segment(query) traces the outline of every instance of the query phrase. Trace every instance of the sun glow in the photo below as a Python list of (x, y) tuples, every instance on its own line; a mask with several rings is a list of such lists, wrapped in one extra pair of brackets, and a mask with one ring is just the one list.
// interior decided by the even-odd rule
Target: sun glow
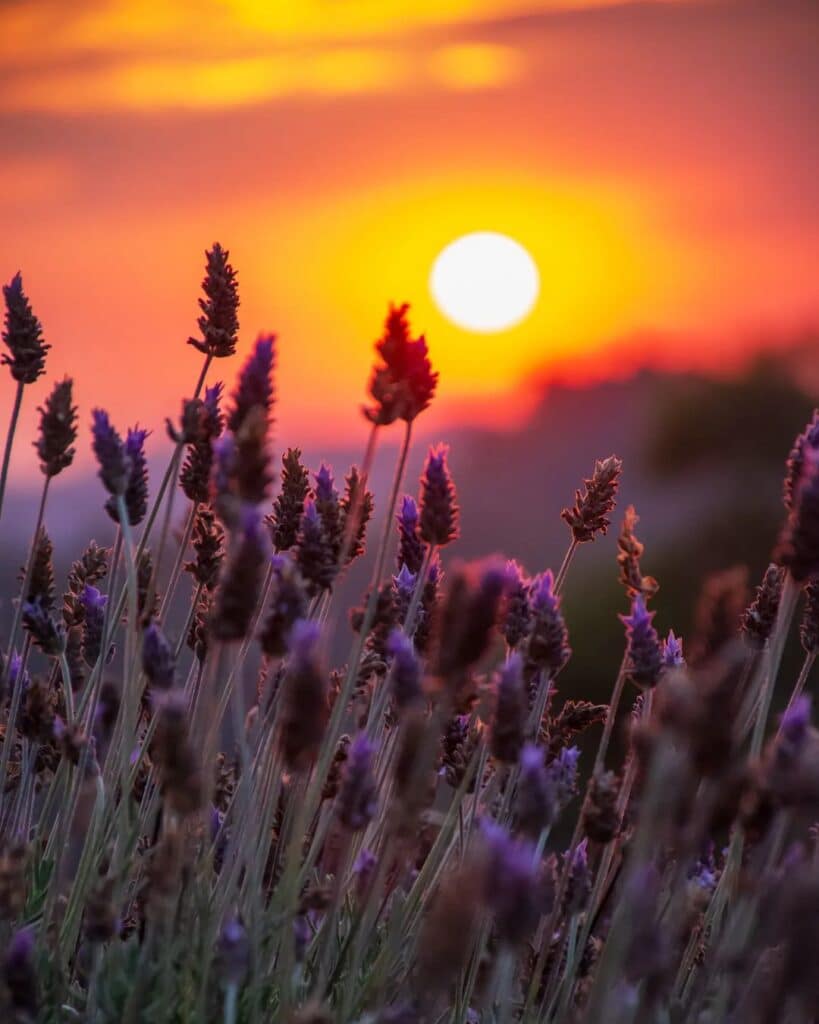
[(538, 271), (533, 259), (522, 245), (505, 235), (495, 232), (483, 231), (468, 234), (450, 243), (437, 257), (431, 271), (430, 286), (435, 302), (446, 317), (458, 326), (475, 332), (492, 333), (508, 329), (520, 322), (531, 312), (537, 299), (540, 285)]

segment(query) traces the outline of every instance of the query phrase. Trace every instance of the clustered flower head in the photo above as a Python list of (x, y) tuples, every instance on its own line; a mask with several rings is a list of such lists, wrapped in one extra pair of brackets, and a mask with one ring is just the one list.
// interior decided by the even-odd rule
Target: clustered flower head
[(68, 376), (54, 385), (43, 406), (39, 407), (40, 419), (39, 433), (35, 445), (43, 474), (47, 477), (54, 477), (72, 464), (75, 453), (74, 444), (77, 437), (77, 409), (72, 400), (72, 380)]
[(754, 599), (743, 615), (741, 627), (747, 643), (752, 647), (759, 650), (765, 646), (770, 637), (776, 622), (784, 579), (784, 570), (772, 562), (766, 570), (762, 582), (758, 588)]
[(373, 758), (377, 747), (361, 732), (350, 745), (337, 801), (337, 814), (342, 824), (351, 831), (359, 831), (365, 828), (374, 817), (377, 809), (377, 788), (373, 772)]
[(245, 508), (241, 531), (234, 541), (235, 546), (228, 555), (215, 595), (211, 618), (211, 628), (215, 638), (227, 642), (241, 640), (248, 634), (261, 591), (268, 553), (266, 532), (262, 530), (259, 515), (253, 508)]
[(259, 636), (260, 643), (265, 654), (271, 657), (282, 657), (286, 652), (289, 645), (291, 632), (295, 623), (306, 616), (308, 607), (307, 589), (292, 560), (287, 554), (278, 554), (271, 559), (271, 578), (266, 615)]
[(508, 561), (507, 566), (507, 584), (503, 615), (500, 629), (510, 649), (515, 649), (528, 635), (531, 625), (530, 591), (532, 582), (525, 576), (517, 561)]
[(82, 632), (82, 652), (86, 665), (91, 668), (95, 666), (100, 656), (102, 649), (105, 620), (105, 611), (108, 598), (92, 585), (86, 584), (80, 596), (83, 611)]
[(5, 317), (2, 338), (9, 352), (4, 353), (0, 362), (9, 366), (13, 379), (22, 385), (32, 384), (44, 373), (46, 353), (52, 347), (44, 341), (42, 335), (42, 328), (23, 289), (22, 275), (18, 272), (8, 285), (3, 285), (3, 293), (5, 301)]
[(412, 642), (401, 629), (395, 628), (390, 634), (387, 646), (387, 652), (392, 658), (391, 676), (395, 703), (399, 711), (420, 704), (423, 698), (422, 685), (422, 670), (420, 662)]
[(793, 508), (796, 495), (804, 469), (805, 451), (819, 449), (819, 409), (816, 409), (803, 432), (796, 437), (786, 463), (786, 473), (783, 486), (783, 500), (785, 507), (789, 512)]
[(640, 593), (647, 601), (656, 594), (660, 586), (653, 577), (643, 575), (640, 563), (645, 547), (636, 537), (635, 530), (639, 518), (633, 505), (629, 505), (626, 510), (618, 541), (617, 561), (620, 568), (620, 579), (630, 599)]
[(180, 472), (180, 485), (187, 498), (197, 504), (203, 504), (208, 501), (210, 493), (210, 483), (214, 458), (213, 445), (222, 433), (224, 422), (220, 407), (223, 385), (218, 382), (210, 387), (206, 388), (204, 398), (195, 402), (196, 415), (195, 430), (188, 444), (185, 461)]
[(666, 638), (663, 642), (662, 656), (663, 668), (667, 669), (683, 667), (685, 663), (683, 652), (683, 640), (675, 635), (674, 631), (670, 629)]
[(516, 764), (524, 743), (525, 723), (528, 706), (526, 692), (523, 679), (523, 665), (519, 655), (513, 654), (507, 661), (498, 676), (496, 704), (492, 727), (490, 750), (494, 758), (501, 763)]
[(388, 425), (401, 418), (409, 424), (430, 404), (437, 384), (438, 374), (432, 371), (425, 337), (412, 338), (408, 318), (409, 304), (389, 308), (382, 336), (375, 344), (381, 363), (374, 368), (370, 384), (370, 392), (375, 404), (364, 410), (367, 418), (377, 426)]
[(325, 731), (328, 715), (327, 689), (324, 668), (319, 655), (319, 628), (315, 622), (300, 620), (294, 624), (290, 634), (290, 658), (283, 686), (280, 731), (280, 742), (285, 763), (291, 770), (304, 771), (310, 766), (318, 754)]
[(663, 668), (663, 655), (658, 635), (652, 623), (655, 613), (647, 611), (643, 597), (639, 595), (633, 599), (630, 616), (619, 616), (626, 627), (627, 644), (626, 669), (629, 678), (642, 689), (649, 689), (656, 685)]
[(610, 514), (615, 507), (615, 501), (622, 469), (622, 460), (612, 455), (605, 459), (596, 461), (592, 477), (584, 480), (584, 491), (577, 490), (575, 496), (575, 505), (562, 511), (561, 516), (571, 529), (575, 542), (580, 543), (592, 541), (598, 533), (605, 534), (610, 524)]
[(168, 690), (173, 687), (175, 674), (175, 658), (172, 647), (160, 627), (155, 623), (151, 623), (143, 633), (142, 660), (142, 665), (145, 676), (150, 686), (157, 690)]
[(447, 463), (448, 449), (446, 445), (441, 444), (430, 449), (421, 480), (420, 525), (420, 536), (426, 544), (441, 547), (456, 539), (459, 531), (459, 517), (460, 511), (457, 503), (455, 487), (451, 477)]
[(515, 946), (522, 942), (531, 934), (538, 920), (540, 908), (535, 894), (538, 887), (538, 865), (533, 854), (533, 849), (528, 842), (514, 839), (500, 826), (490, 821), (484, 821), (483, 833), (487, 848), (486, 889), (486, 900), (493, 914), (499, 940), (503, 943)]
[(405, 495), (402, 500), (401, 506), (397, 516), (399, 539), (397, 557), (397, 561), (399, 572), (404, 566), (410, 572), (414, 574), (419, 572), (422, 566), (424, 555), (424, 547), (420, 535), (420, 521), (418, 507), (414, 499), (410, 495)]
[(110, 495), (115, 498), (124, 495), (131, 479), (131, 461), (120, 436), (111, 423), (107, 412), (101, 409), (93, 409), (92, 414), (92, 427), (93, 449), (99, 465), (99, 476)]
[[(142, 522), (147, 512), (148, 498), (148, 474), (144, 446), (149, 431), (136, 428), (128, 430), (123, 448), (128, 467), (128, 477), (123, 496), (130, 526), (135, 526)], [(115, 522), (119, 522), (119, 511), (116, 496), (112, 495), (108, 500), (105, 507), (109, 515)]]
[(205, 296), (198, 301), (203, 314), (197, 319), (202, 338), (189, 338), (188, 343), (204, 354), (212, 357), (223, 358), (233, 355), (236, 349), (239, 325), (238, 316), (239, 299), (236, 273), (229, 261), (229, 253), (217, 242), (206, 254), (206, 271), (202, 286)]
[(560, 607), (560, 599), (554, 591), (554, 579), (550, 569), (535, 578), (531, 586), (529, 600), (531, 621), (526, 648), (526, 658), (529, 663), (553, 677), (565, 666), (571, 654), (571, 649), (568, 642), (568, 632)]
[(775, 559), (788, 569), (795, 581), (800, 583), (819, 578), (819, 444), (815, 447), (805, 444), (802, 449), (799, 475), (792, 489), (790, 512), (781, 536)]
[(274, 397), (272, 376), (275, 360), (275, 334), (263, 334), (258, 337), (253, 350), (240, 372), (238, 384), (233, 396), (233, 405), (227, 418), (227, 426), (234, 434), (238, 433), (247, 416), (252, 409), (259, 407), (264, 410), (268, 420), (272, 412)]
[(307, 468), (301, 463), (301, 449), (289, 447), (282, 457), (281, 490), (274, 500), (272, 512), (267, 520), (270, 527), (273, 544), (276, 551), (287, 551), (294, 547), (297, 541), (305, 501), (310, 491), (309, 476)]

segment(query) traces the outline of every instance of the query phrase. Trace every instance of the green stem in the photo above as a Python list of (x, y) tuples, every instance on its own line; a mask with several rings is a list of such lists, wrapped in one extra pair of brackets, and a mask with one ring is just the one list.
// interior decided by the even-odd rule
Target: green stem
[[(46, 477), (42, 492), (19, 599), (16, 605), (7, 648), (8, 654), (7, 662), (0, 686), (0, 691), (4, 688), (7, 676), (10, 669), (16, 636), (22, 616), (22, 611), (32, 574), (39, 533), (43, 522), (46, 503), (51, 477)], [(21, 700), (25, 665), (25, 658), (21, 663), (20, 670), (13, 689), (10, 711), (7, 719), (0, 763), (0, 822), (4, 806), (5, 784)]]
[(573, 538), (567, 550), (562, 563), (555, 579), (553, 590), (554, 594), (559, 594), (565, 581), (566, 576), (579, 544), (577, 540)]
[(24, 383), (18, 382), (12, 410), (10, 424), (6, 440), (0, 477), (0, 519), (2, 516), (2, 510), (12, 448), (22, 402)]

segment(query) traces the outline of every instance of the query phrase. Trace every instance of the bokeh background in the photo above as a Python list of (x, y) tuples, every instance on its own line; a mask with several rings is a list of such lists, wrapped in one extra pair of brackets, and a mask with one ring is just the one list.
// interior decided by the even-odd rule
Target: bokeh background
[[(621, 497), (640, 513), (645, 569), (660, 579), (657, 625), (688, 632), (695, 597), (705, 573), (744, 563), (753, 582), (765, 565), (779, 526), (781, 463), (819, 388), (819, 132), (819, 8), (813, 0), (735, 0), (620, 3), (573, 0), (70, 0), (0, 1), (0, 274), (5, 282), (19, 269), (51, 345), (47, 377), (28, 390), (0, 539), (3, 617), (34, 514), (39, 479), (31, 450), (38, 404), (57, 375), (74, 376), (84, 435), (76, 465), (57, 480), (47, 521), (61, 570), (78, 555), (91, 530), (103, 544), (112, 538), (90, 456), (87, 426), (92, 405), (105, 405), (118, 425), (149, 425), (152, 466), (162, 468), (169, 448), (162, 425), (193, 386), (200, 358), (184, 341), (194, 331), (204, 248), (217, 239), (229, 248), (242, 288), (242, 352), (211, 375), (230, 382), (259, 329), (279, 335), (277, 431), (280, 447), (300, 443), (314, 467), (323, 456), (340, 474), (361, 455), (367, 430), (360, 413), (375, 340), (389, 300), (408, 301), (441, 375), (439, 396), (422, 418), (410, 478), (412, 490), (426, 442), (447, 438), (463, 507), (460, 557), (501, 551), (535, 572), (559, 562), (568, 537), (558, 514), (596, 458), (615, 452), (626, 460)], [(474, 229), (508, 233), (532, 252), (541, 276), (540, 302), (521, 325), (497, 335), (470, 334), (445, 321), (428, 294), (429, 267), (444, 244)], [(621, 597), (612, 534), (581, 551), (565, 599), (576, 655), (560, 682), (565, 691), (602, 698), (621, 655)], [(385, 444), (372, 479), (382, 496), (392, 454)], [(14, 389), (0, 373), (0, 422), (6, 423)], [(365, 565), (348, 584), (361, 587)]]

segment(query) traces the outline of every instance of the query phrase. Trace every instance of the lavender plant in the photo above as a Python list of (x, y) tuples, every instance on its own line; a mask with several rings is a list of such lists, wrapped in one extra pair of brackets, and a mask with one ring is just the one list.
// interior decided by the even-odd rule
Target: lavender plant
[[(310, 473), (296, 447), (283, 453), (280, 485), (274, 489), (275, 336), (260, 334), (222, 414), (222, 383), (205, 384), (213, 362), (234, 356), (238, 343), (238, 283), (227, 253), (217, 243), (208, 254), (196, 348), (204, 357), (191, 400), (184, 401), (167, 469), (152, 500), (147, 476), (146, 429), (119, 434), (102, 408), (92, 411), (92, 445), (114, 534), (110, 549), (91, 542), (71, 567), (60, 607), (46, 518), (48, 482), (73, 462), (77, 433), (71, 380), (58, 381), (42, 408), (36, 451), (45, 484), (0, 665), (0, 1013), (7, 1021), (286, 1022), (505, 1024), (512, 1022), (816, 1021), (819, 992), (811, 960), (819, 929), (819, 733), (810, 724), (809, 680), (819, 647), (819, 438), (814, 417), (788, 457), (782, 539), (752, 600), (737, 572), (710, 582), (690, 656), (672, 630), (662, 642), (653, 624), (658, 582), (643, 572), (636, 511), (626, 509), (612, 567), (625, 588), (623, 648), (611, 652), (613, 692), (608, 706), (560, 696), (559, 674), (572, 655), (561, 599), (577, 550), (611, 526), (623, 467), (615, 456), (600, 460), (563, 515), (571, 533), (560, 571), (489, 560), (472, 566), (441, 558), (457, 540), (461, 515), (444, 445), (430, 449), (417, 498), (401, 495), (414, 422), (433, 400), (437, 381), (424, 337), (413, 337), (407, 305), (391, 308), (376, 347), (368, 448), (340, 491), (327, 464)], [(5, 290), (7, 363), (18, 386), (3, 466), (2, 498), (23, 387), (43, 373), (47, 345), (17, 276)], [(365, 604), (350, 616), (347, 664), (328, 664), (330, 610), (350, 563), (363, 556), (374, 524), (378, 526)], [(386, 501), (366, 488), (377, 437), (397, 423), (404, 424), (395, 475)], [(797, 679), (781, 679), (782, 652), (804, 591), (799, 636), (805, 657)], [(598, 747), (585, 766), (576, 737), (600, 726)], [(791, 689), (780, 723), (769, 720), (776, 685)], [(622, 757), (611, 739), (624, 719), (628, 727)], [(177, 521), (180, 543), (167, 550)]]

